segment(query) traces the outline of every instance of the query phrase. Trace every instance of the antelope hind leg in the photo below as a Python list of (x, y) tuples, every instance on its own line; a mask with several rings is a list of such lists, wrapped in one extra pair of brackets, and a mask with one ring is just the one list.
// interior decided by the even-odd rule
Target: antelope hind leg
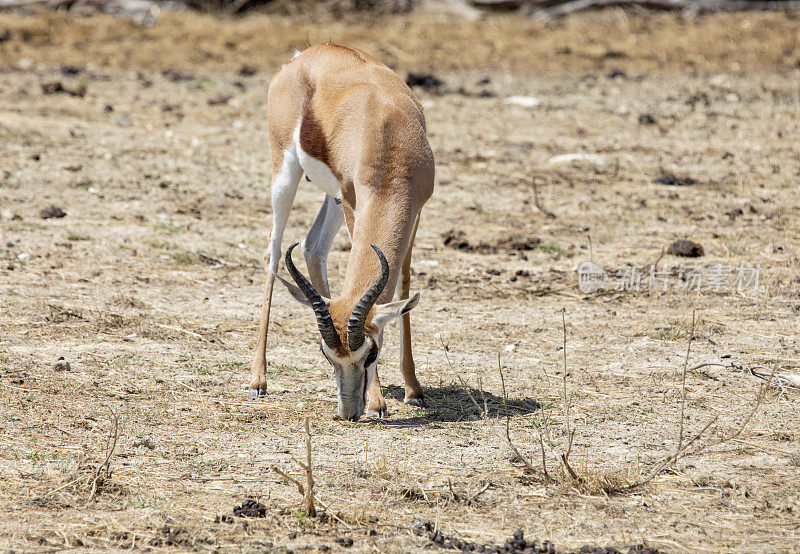
[(327, 194), (321, 208), (311, 228), (304, 239), (302, 245), (304, 255), (308, 269), (310, 280), (319, 293), (327, 297), (331, 297), (327, 276), (327, 257), (334, 239), (344, 220), (344, 215), (340, 201)]

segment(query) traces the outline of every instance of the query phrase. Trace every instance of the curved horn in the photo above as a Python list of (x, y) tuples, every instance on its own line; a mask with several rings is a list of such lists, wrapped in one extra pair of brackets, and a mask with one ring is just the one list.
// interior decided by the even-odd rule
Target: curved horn
[(285, 264), (290, 274), (298, 286), (311, 304), (317, 319), (318, 327), (324, 341), (329, 348), (336, 349), (341, 346), (341, 339), (333, 324), (331, 316), (328, 308), (321, 296), (315, 289), (311, 283), (303, 276), (293, 263), (291, 256), (292, 250), (299, 244), (295, 241), (287, 250), (285, 256)]
[(377, 280), (373, 285), (364, 295), (355, 306), (348, 320), (347, 329), (347, 337), (348, 347), (352, 353), (362, 347), (364, 341), (364, 327), (366, 318), (376, 301), (383, 291), (387, 283), (389, 276), (389, 264), (384, 255), (378, 247), (373, 244), (370, 245), (378, 255), (381, 265), (381, 274)]

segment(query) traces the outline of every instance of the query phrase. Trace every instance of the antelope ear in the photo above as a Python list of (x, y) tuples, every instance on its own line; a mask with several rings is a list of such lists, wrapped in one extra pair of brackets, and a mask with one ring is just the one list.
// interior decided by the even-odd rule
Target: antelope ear
[[(303, 293), (299, 287), (280, 276), (279, 274), (275, 273), (275, 277), (284, 285), (293, 298), (302, 304), (308, 307), (312, 307), (310, 302)], [(326, 305), (330, 306), (331, 301), (332, 300), (323, 296), (322, 298)]]
[(372, 319), (372, 324), (380, 329), (391, 321), (407, 313), (417, 305), (420, 299), (420, 294), (418, 291), (410, 298), (389, 303), (376, 305), (374, 309), (376, 313)]

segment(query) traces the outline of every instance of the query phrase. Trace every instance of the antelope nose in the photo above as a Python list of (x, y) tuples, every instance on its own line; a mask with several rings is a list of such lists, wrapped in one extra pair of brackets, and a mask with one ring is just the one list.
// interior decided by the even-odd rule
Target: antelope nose
[(353, 422), (357, 422), (359, 420), (360, 416), (358, 415), (354, 415), (347, 417), (348, 420)]

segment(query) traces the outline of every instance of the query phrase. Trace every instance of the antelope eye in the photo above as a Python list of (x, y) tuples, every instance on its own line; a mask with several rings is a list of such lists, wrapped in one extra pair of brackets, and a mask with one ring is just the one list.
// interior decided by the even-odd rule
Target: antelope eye
[(365, 361), (364, 368), (369, 367), (376, 359), (378, 355), (378, 351), (377, 347), (373, 347), (367, 357)]

